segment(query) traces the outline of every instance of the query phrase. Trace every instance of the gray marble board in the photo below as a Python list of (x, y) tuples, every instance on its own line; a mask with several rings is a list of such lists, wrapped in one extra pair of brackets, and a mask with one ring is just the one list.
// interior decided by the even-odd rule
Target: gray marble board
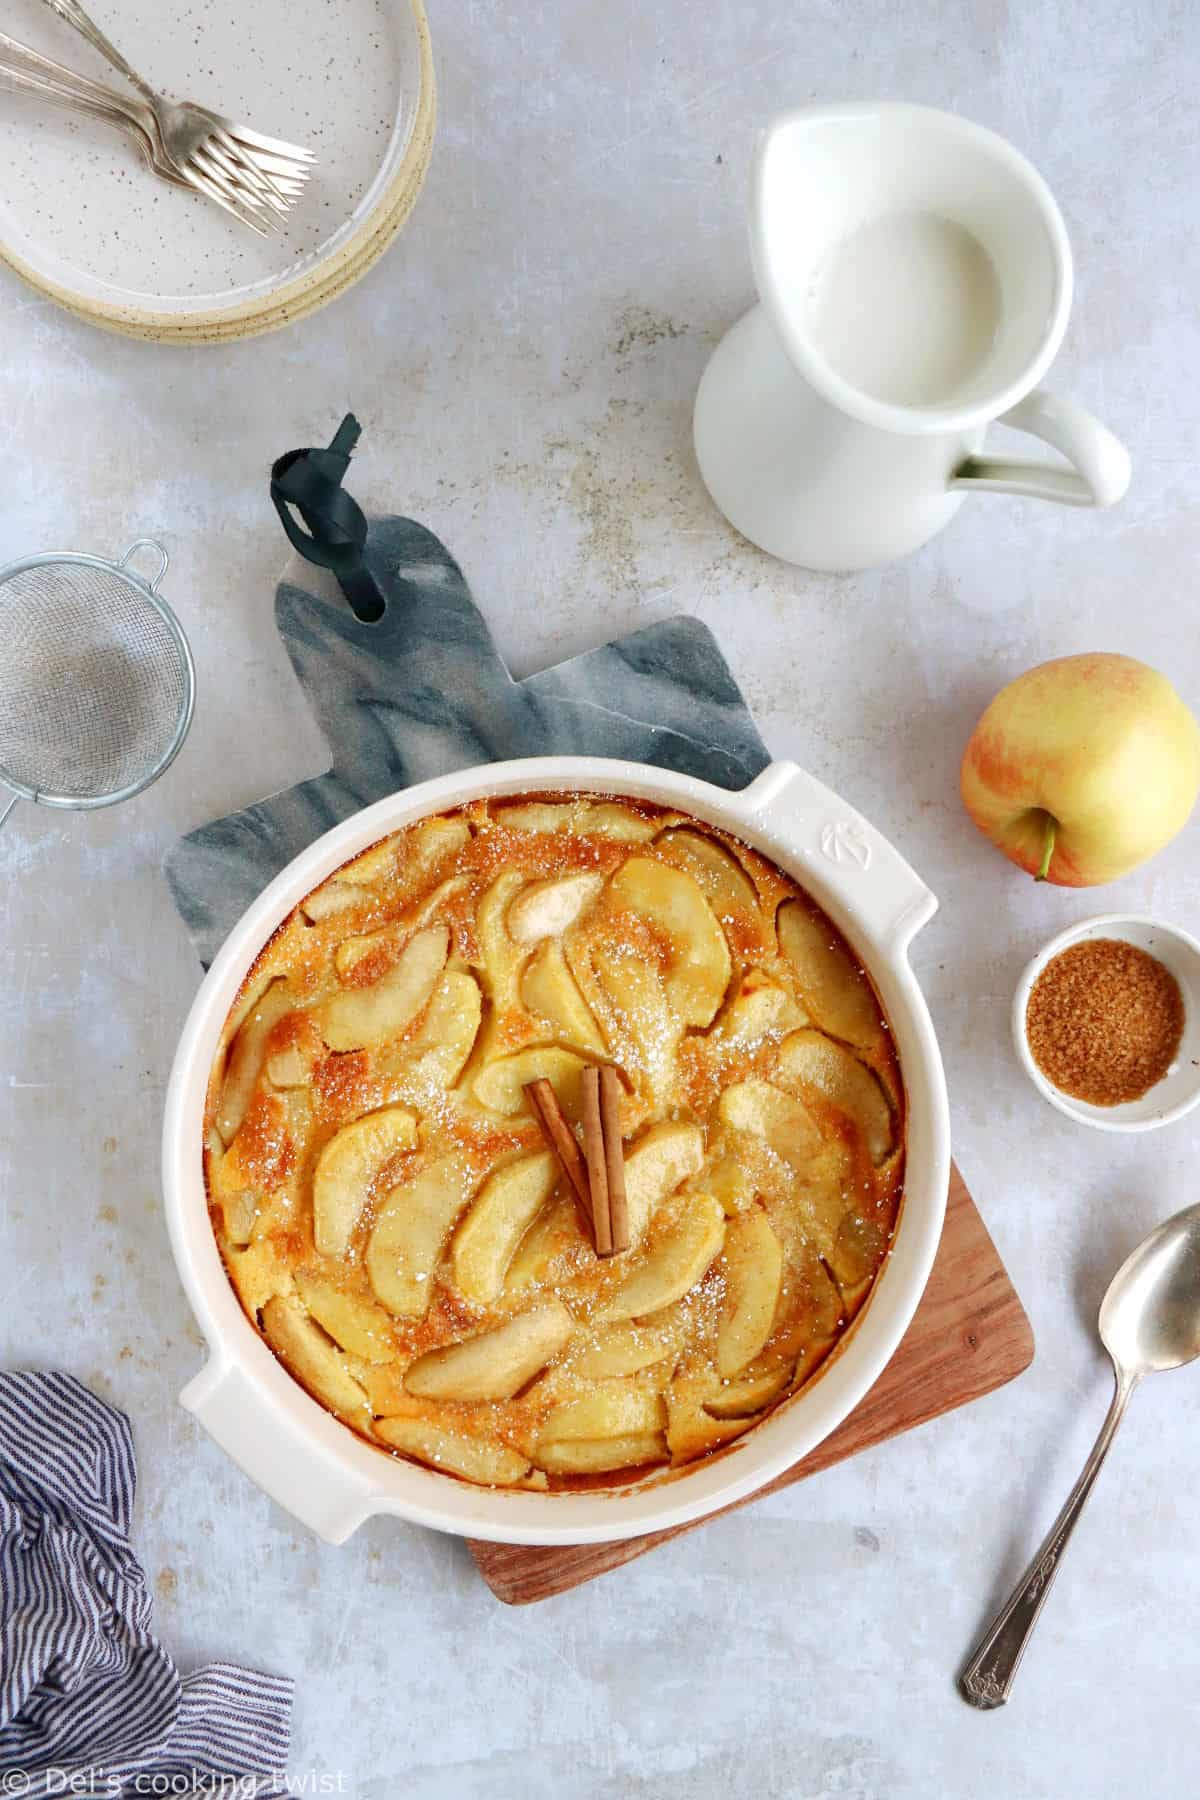
[(411, 520), (392, 516), (372, 523), (364, 555), (387, 596), (387, 612), (378, 624), (360, 623), (342, 599), (328, 600), (286, 581), (276, 592), (276, 623), (289, 657), (330, 746), (330, 771), (192, 832), (171, 850), (164, 865), (173, 896), (205, 967), (240, 914), (291, 859), (323, 833), (364, 806), (413, 783), (485, 762), (538, 755), (581, 754), (638, 760), (689, 774), (734, 791), (749, 783), (770, 758), (713, 635), (699, 620), (676, 616), (517, 682), (508, 674), (458, 564), (435, 535)]

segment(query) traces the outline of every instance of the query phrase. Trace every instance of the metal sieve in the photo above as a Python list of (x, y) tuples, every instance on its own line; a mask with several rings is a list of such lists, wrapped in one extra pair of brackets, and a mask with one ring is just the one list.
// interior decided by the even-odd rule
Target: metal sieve
[[(149, 786), (171, 763), (186, 737), (194, 706), (195, 672), (189, 645), (180, 625), (157, 591), (168, 565), (168, 553), (152, 539), (138, 539), (117, 563), (78, 553), (51, 552), (0, 568), (0, 781), (14, 793), (0, 813), (1, 825), (20, 797), (53, 807), (91, 809), (126, 801)], [(152, 550), (160, 561), (152, 580), (146, 581), (129, 566), (136, 551)]]

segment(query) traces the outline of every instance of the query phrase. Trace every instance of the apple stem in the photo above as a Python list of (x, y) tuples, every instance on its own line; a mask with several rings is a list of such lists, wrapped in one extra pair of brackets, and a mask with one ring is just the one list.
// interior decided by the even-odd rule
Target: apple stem
[(1036, 881), (1043, 881), (1047, 878), (1055, 847), (1056, 839), (1056, 822), (1052, 815), (1047, 815), (1043, 851), (1041, 863), (1035, 877)]

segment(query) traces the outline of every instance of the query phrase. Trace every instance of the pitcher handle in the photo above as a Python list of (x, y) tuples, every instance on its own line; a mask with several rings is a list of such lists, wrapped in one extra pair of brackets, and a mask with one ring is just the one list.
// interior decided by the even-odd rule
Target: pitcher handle
[(1131, 459), (1124, 445), (1096, 418), (1074, 402), (1037, 387), (996, 422), (1041, 438), (1066, 457), (1072, 468), (1064, 468), (1040, 459), (1006, 458), (981, 452), (965, 458), (949, 483), (953, 490), (1000, 492), (1056, 501), (1067, 505), (1107, 507), (1123, 498), (1131, 476)]

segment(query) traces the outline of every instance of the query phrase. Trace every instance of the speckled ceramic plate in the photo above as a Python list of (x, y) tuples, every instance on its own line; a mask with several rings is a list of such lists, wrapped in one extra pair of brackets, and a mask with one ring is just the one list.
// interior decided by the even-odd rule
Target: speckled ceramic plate
[[(423, 181), (432, 145), (434, 102), (432, 58), (423, 0), (215, 0), (95, 0), (95, 15), (137, 67), (166, 91), (202, 100), (229, 116), (315, 150), (318, 167), (284, 232), (262, 240), (204, 200), (163, 182), (144, 169), (132, 144), (106, 125), (22, 96), (0, 93), (0, 257), (40, 291), (94, 323), (136, 336), (185, 343), (229, 340), (277, 328), (341, 293), (381, 255), (407, 216)], [(116, 87), (121, 83), (79, 36), (51, 17), (41, 0), (10, 0), (4, 23), (11, 35)]]

